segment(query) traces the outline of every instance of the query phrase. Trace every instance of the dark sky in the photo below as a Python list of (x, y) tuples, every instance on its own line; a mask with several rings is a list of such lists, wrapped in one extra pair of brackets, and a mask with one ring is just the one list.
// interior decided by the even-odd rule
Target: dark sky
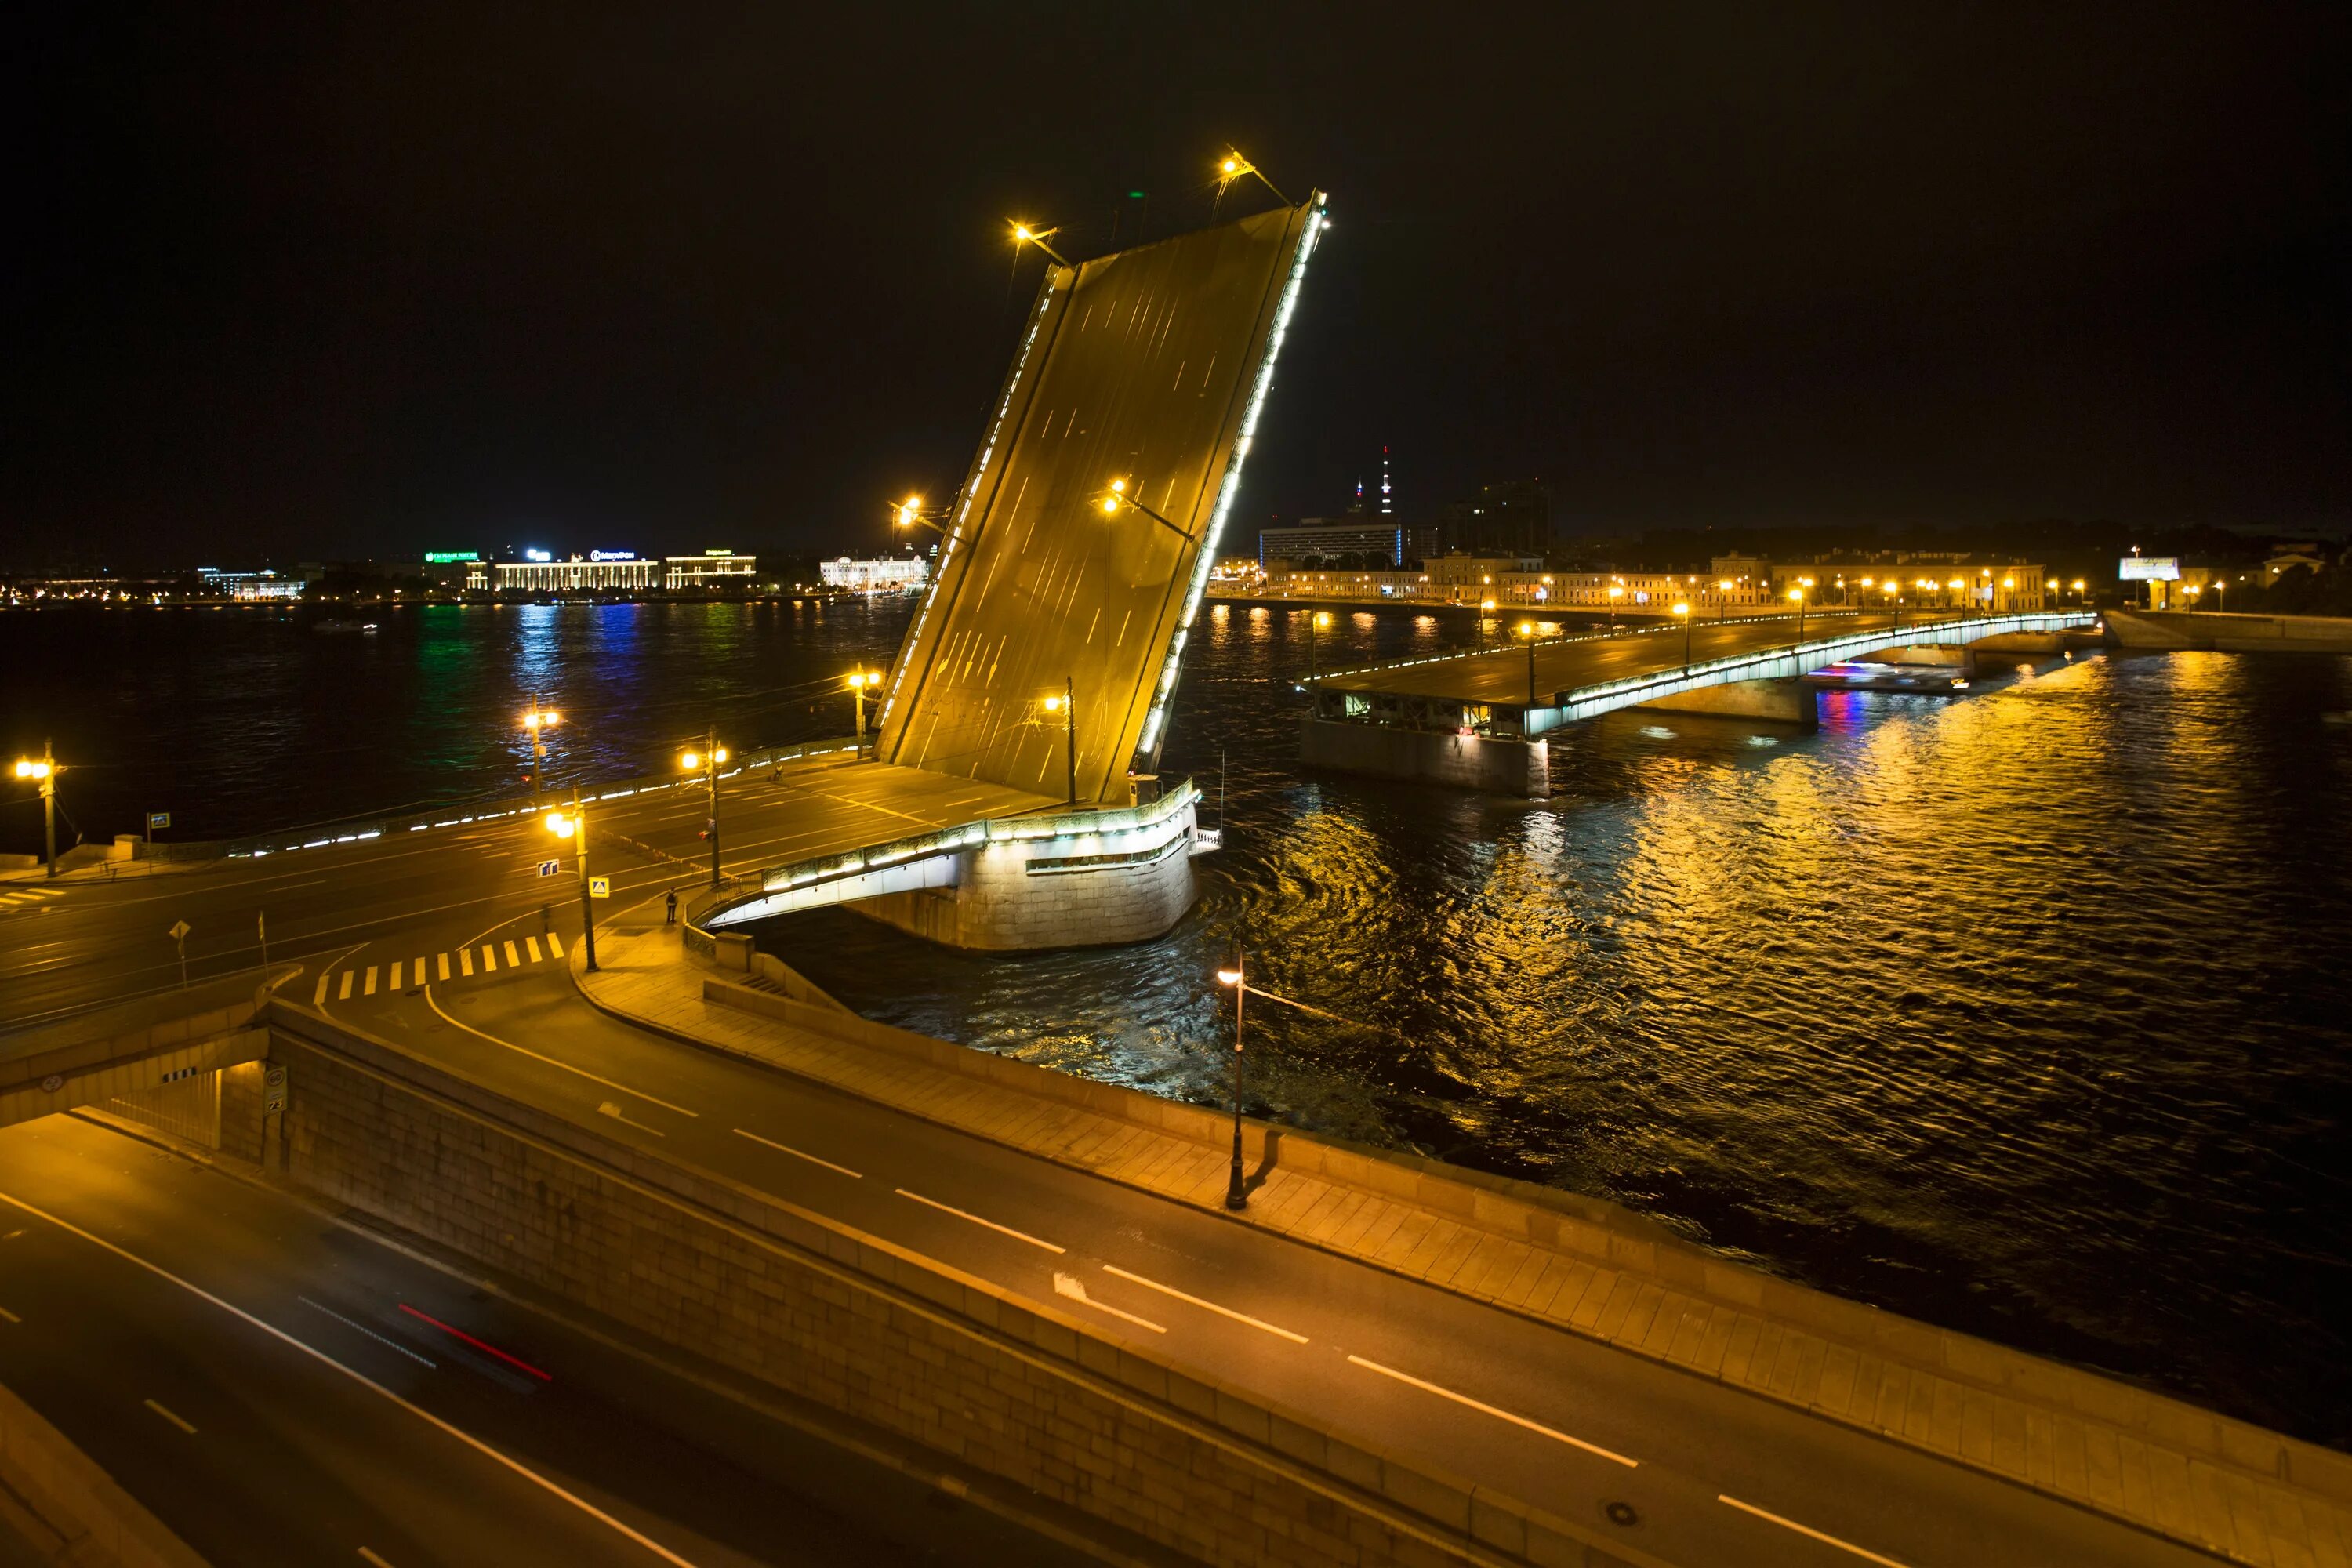
[(1060, 223), (1068, 255), (1110, 248), (1112, 213), (1145, 189), (1150, 234), (1207, 219), (1209, 162), (1232, 141), (1293, 195), (1329, 189), (1334, 215), (1251, 467), (1243, 518), (1335, 510), (1381, 443), (1392, 445), (1405, 509), (1424, 513), (1483, 479), (1539, 473), (1581, 526), (2069, 516), (2342, 528), (2352, 511), (2352, 37), (2344, 5), (1413, 6), (559, 6), (27, 7), (12, 20), (4, 554), (51, 541), (130, 560), (384, 553), (481, 543), (841, 548), (880, 541), (879, 497), (951, 489), (969, 460), (1037, 264), (1013, 271), (1002, 219)]

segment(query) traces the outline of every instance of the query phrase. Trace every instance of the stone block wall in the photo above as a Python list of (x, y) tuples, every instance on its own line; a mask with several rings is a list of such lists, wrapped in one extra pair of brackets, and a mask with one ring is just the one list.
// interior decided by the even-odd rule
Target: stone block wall
[(841, 1225), (535, 1110), (351, 1030), (305, 1022), (300, 1035), (277, 1033), (271, 1060), (289, 1069), (289, 1104), (282, 1124), (287, 1175), (324, 1200), (351, 1205), (624, 1323), (1206, 1563), (1663, 1565), (1517, 1500), (1416, 1468), (1234, 1387), (1186, 1374), (1143, 1348)]
[(1197, 893), (1188, 851), (1196, 818), (1189, 805), (1180, 818), (1182, 837), (1165, 857), (1151, 862), (1041, 871), (1030, 869), (1033, 858), (1055, 853), (1042, 844), (1010, 840), (963, 852), (956, 886), (888, 894), (844, 906), (942, 945), (982, 951), (1031, 951), (1113, 944), (1150, 940), (1171, 930), (1191, 908)]

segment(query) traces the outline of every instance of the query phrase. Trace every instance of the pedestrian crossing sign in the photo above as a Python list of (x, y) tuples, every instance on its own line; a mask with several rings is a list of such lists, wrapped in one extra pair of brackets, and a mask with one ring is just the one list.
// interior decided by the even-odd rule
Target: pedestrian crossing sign
[(589, 879), (589, 890), (592, 898), (609, 898), (611, 891), (609, 876), (592, 876)]

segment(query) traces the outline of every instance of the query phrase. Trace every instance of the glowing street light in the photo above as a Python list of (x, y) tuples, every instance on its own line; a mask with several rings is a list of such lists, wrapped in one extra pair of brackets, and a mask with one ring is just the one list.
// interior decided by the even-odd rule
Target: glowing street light
[(1531, 620), (1523, 620), (1515, 628), (1516, 635), (1526, 642), (1528, 656), (1528, 707), (1531, 710), (1538, 705), (1538, 693), (1536, 654), (1538, 642), (1542, 635), (1542, 626)]
[(1787, 595), (1788, 599), (1796, 605), (1798, 620), (1797, 641), (1801, 645), (1804, 639), (1804, 619), (1806, 595), (1804, 589), (1801, 586), (1790, 589)]
[(1047, 714), (1060, 713), (1063, 719), (1066, 733), (1066, 764), (1067, 786), (1066, 802), (1073, 807), (1076, 803), (1075, 742), (1075, 708), (1073, 680), (1066, 676), (1065, 689), (1060, 693), (1048, 695), (1041, 700), (1041, 706)]
[(917, 526), (926, 527), (944, 536), (947, 531), (940, 519), (945, 517), (948, 508), (926, 510), (919, 495), (909, 495), (903, 500), (891, 505), (893, 527), (904, 528)]
[(690, 773), (699, 771), (705, 774), (708, 793), (708, 817), (706, 836), (710, 845), (710, 885), (715, 889), (721, 884), (718, 784), (719, 767), (729, 760), (730, 754), (726, 748), (717, 743), (714, 731), (708, 731), (704, 746), (699, 752), (689, 748), (680, 755), (681, 771)]
[(1673, 613), (1682, 619), (1685, 631), (1685, 668), (1693, 662), (1692, 652), (1692, 607), (1687, 602), (1678, 602), (1673, 607)]
[(1097, 498), (1097, 504), (1106, 515), (1115, 516), (1129, 509), (1138, 511), (1189, 543), (1193, 542), (1193, 535), (1143, 502), (1129, 491), (1129, 481), (1123, 478), (1111, 480), (1107, 489)]
[(1729, 596), (1735, 585), (1729, 579), (1719, 579), (1716, 585), (1718, 595), (1718, 622), (1723, 621), (1727, 613)]
[(583, 921), (583, 933), (585, 967), (591, 973), (598, 971), (594, 942), (594, 927), (588, 862), (589, 831), (576, 785), (569, 813), (560, 809), (549, 812), (544, 819), (545, 828), (558, 838), (574, 842), (576, 872)]
[(866, 739), (865, 697), (867, 689), (877, 689), (884, 677), (879, 673), (859, 668), (845, 678), (847, 687), (853, 693), (855, 710), (855, 729), (857, 755), (863, 757)]
[(55, 819), (56, 808), (56, 775), (64, 769), (54, 759), (53, 742), (45, 740), (43, 755), (38, 761), (22, 756), (14, 763), (14, 774), (19, 780), (37, 781), (44, 809), (46, 875), (52, 878), (58, 875)]
[(1057, 264), (1067, 267), (1068, 263), (1046, 243), (1058, 232), (1058, 227), (1038, 230), (1025, 223), (1009, 219), (1012, 237), (1016, 247), (1024, 243), (1035, 246)]
[(1286, 206), (1291, 205), (1287, 199), (1257, 167), (1236, 150), (1230, 150), (1218, 163), (1219, 194), (1239, 178), (1245, 176), (1255, 177)]
[(1309, 682), (1316, 680), (1318, 668), (1318, 634), (1331, 626), (1333, 620), (1328, 611), (1315, 611), (1308, 617), (1309, 634)]
[(544, 732), (559, 724), (561, 716), (557, 711), (543, 709), (538, 697), (534, 693), (530, 710), (521, 716), (521, 723), (530, 741), (532, 753), (531, 796), (535, 805), (541, 797), (543, 768), (546, 752)]

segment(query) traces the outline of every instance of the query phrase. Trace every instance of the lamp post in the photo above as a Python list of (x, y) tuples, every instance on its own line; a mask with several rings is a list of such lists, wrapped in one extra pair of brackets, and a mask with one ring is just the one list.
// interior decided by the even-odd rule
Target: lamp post
[(865, 693), (869, 687), (878, 686), (881, 678), (878, 673), (866, 671), (861, 668), (851, 673), (846, 679), (846, 684), (853, 694), (855, 715), (856, 753), (860, 759), (864, 757), (866, 738)]
[(1537, 642), (1540, 633), (1538, 626), (1531, 621), (1521, 621), (1516, 627), (1517, 634), (1525, 641), (1528, 657), (1528, 707), (1531, 710), (1538, 706)]
[(729, 760), (729, 752), (715, 742), (715, 730), (707, 731), (705, 745), (699, 752), (688, 749), (680, 757), (682, 769), (688, 773), (700, 770), (705, 773), (708, 794), (708, 837), (710, 847), (710, 885), (715, 890), (721, 882), (718, 784), (719, 766)]
[(893, 526), (902, 528), (919, 526), (929, 528), (944, 536), (947, 531), (941, 520), (947, 513), (948, 508), (926, 509), (919, 495), (909, 495), (904, 500), (890, 504)]
[(1687, 602), (1679, 602), (1673, 606), (1674, 614), (1683, 621), (1685, 632), (1685, 669), (1693, 663), (1692, 645), (1693, 627), (1692, 619), (1692, 607)]
[(1112, 479), (1108, 489), (1097, 498), (1097, 507), (1108, 515), (1118, 515), (1122, 510), (1132, 509), (1188, 542), (1193, 542), (1193, 535), (1129, 493), (1129, 481), (1123, 478)]
[(592, 973), (598, 971), (593, 932), (593, 922), (588, 857), (588, 830), (576, 785), (569, 816), (561, 810), (549, 813), (545, 819), (545, 826), (559, 838), (574, 839), (577, 878), (583, 921), (583, 938), (585, 953), (585, 968)]
[(1219, 163), (1219, 195), (1234, 181), (1244, 175), (1254, 176), (1286, 206), (1291, 205), (1286, 197), (1252, 163), (1236, 150), (1231, 150)]
[(20, 757), (14, 765), (15, 777), (37, 781), (44, 809), (46, 876), (53, 878), (58, 874), (56, 839), (56, 775), (60, 769), (54, 760), (53, 742), (45, 739), (43, 757), (37, 761)]
[(558, 712), (542, 709), (537, 693), (532, 695), (530, 710), (523, 716), (522, 723), (530, 740), (532, 752), (531, 797), (535, 807), (541, 798), (543, 767), (546, 752), (543, 737), (544, 731), (556, 726), (561, 720)]
[(1625, 591), (1622, 585), (1612, 585), (1606, 590), (1611, 614), (1611, 629), (1612, 633), (1617, 629), (1618, 624), (1617, 615), (1619, 604)]
[(1024, 243), (1034, 245), (1055, 263), (1066, 267), (1070, 265), (1052, 248), (1047, 241), (1058, 232), (1058, 227), (1038, 230), (1021, 221), (1008, 220), (1015, 247)]
[(1310, 614), (1309, 622), (1310, 639), (1309, 675), (1310, 683), (1318, 677), (1318, 634), (1331, 625), (1331, 615), (1325, 611), (1317, 611)]
[(1724, 620), (1727, 609), (1730, 595), (1734, 585), (1730, 580), (1726, 579), (1717, 582), (1718, 596), (1718, 622)]
[(1803, 587), (1795, 587), (1789, 590), (1787, 597), (1797, 605), (1797, 641), (1801, 646), (1804, 639), (1805, 593)]
[(1073, 680), (1066, 676), (1063, 693), (1047, 695), (1043, 700), (1042, 706), (1047, 713), (1060, 712), (1064, 718), (1066, 733), (1066, 763), (1067, 784), (1067, 804), (1075, 807), (1076, 801), (1075, 748), (1075, 710)]

